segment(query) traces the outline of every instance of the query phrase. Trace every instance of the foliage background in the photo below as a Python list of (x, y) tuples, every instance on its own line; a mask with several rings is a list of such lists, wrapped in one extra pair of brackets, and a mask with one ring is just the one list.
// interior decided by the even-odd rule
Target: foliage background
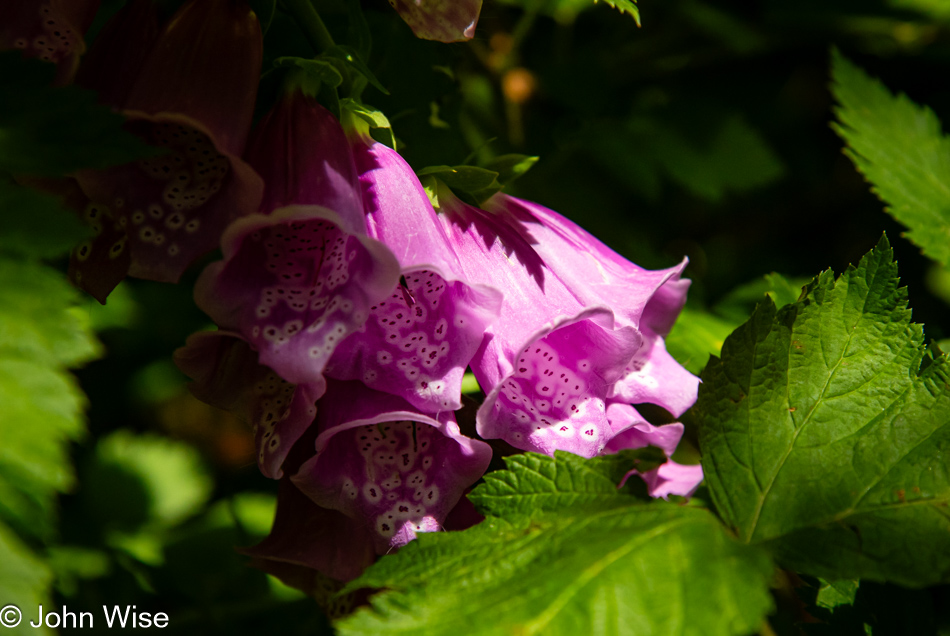
[[(521, 152), (541, 158), (510, 192), (540, 202), (574, 219), (625, 256), (648, 268), (668, 267), (687, 254), (692, 285), (688, 315), (670, 340), (672, 350), (688, 336), (688, 325), (707, 326), (715, 341), (730, 332), (705, 311), (732, 309), (736, 325), (747, 317), (762, 290), (729, 296), (738, 287), (776, 271), (791, 279), (808, 279), (829, 267), (840, 273), (888, 232), (917, 322), (925, 324), (926, 339), (950, 339), (950, 273), (918, 253), (846, 156), (834, 130), (828, 66), (832, 46), (885, 83), (950, 121), (950, 12), (937, 0), (643, 0), (640, 29), (629, 15), (582, 0), (486, 0), (473, 43), (448, 45), (417, 40), (382, 0), (361, 3), (374, 40), (369, 65), (390, 95), (368, 88), (363, 99), (387, 113), (405, 156), (416, 169)], [(53, 526), (24, 539), (36, 562), (29, 572), (48, 572), (53, 602), (79, 608), (130, 603), (142, 610), (168, 612), (173, 633), (330, 633), (328, 621), (309, 599), (248, 567), (233, 547), (252, 544), (268, 532), (277, 487), (256, 472), (252, 436), (240, 422), (193, 399), (169, 357), (189, 334), (209, 323), (190, 298), (197, 267), (177, 286), (128, 279), (102, 308), (93, 299), (80, 300), (80, 315), (101, 339), (103, 356), (75, 372), (87, 400), (88, 431), (69, 447), (77, 478), (59, 500)], [(774, 633), (844, 633), (905, 634), (950, 633), (947, 587), (909, 590), (892, 585), (862, 584), (855, 602), (836, 610), (834, 600), (814, 605), (821, 584), (788, 576), (775, 582), (776, 611), (769, 620)], [(255, 2), (265, 27), (265, 70), (277, 56), (313, 54), (292, 19), (266, 0)], [(346, 3), (318, 0), (315, 4), (339, 41), (348, 42)], [(20, 585), (25, 575), (2, 570), (0, 590)], [(106, 0), (89, 37), (122, 2)], [(825, 624), (798, 624), (804, 604)], [(263, 83), (258, 112), (267, 111), (274, 93)], [(696, 372), (706, 359), (683, 360)], [(180, 2), (161, 3), (168, 15)]]

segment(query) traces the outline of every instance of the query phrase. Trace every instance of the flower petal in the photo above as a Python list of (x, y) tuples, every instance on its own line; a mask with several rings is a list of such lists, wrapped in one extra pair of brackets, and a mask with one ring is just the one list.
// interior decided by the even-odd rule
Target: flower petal
[(0, 7), (0, 49), (20, 49), (25, 56), (51, 62), (57, 65), (56, 84), (67, 84), (73, 79), (80, 57), (85, 50), (83, 34), (90, 25), (99, 7), (100, 0), (50, 0), (42, 3), (31, 0), (6, 0)]
[[(482, 437), (503, 439), (517, 448), (553, 455), (555, 450), (565, 450), (588, 458), (599, 454), (613, 434), (606, 415), (605, 404), (610, 387), (620, 374), (629, 358), (640, 345), (640, 334), (632, 328), (612, 329), (612, 317), (607, 311), (594, 309), (568, 320), (560, 321), (536, 334), (517, 354), (513, 371), (490, 391), (477, 414), (477, 430)], [(476, 359), (473, 369), (481, 367)]]
[(258, 214), (240, 219), (230, 226), (222, 239), (223, 260), (210, 264), (196, 282), (195, 295), (197, 303), (220, 327), (237, 331), (259, 352), (260, 360), (288, 381), (296, 384), (320, 382), (327, 362), (338, 344), (366, 321), (371, 306), (388, 295), (399, 277), (398, 264), (385, 246), (369, 238), (349, 234), (342, 230), (340, 217), (331, 211), (314, 206), (294, 206), (280, 209), (268, 216)]
[(642, 474), (632, 471), (625, 476), (624, 480), (633, 474), (637, 474), (646, 482), (650, 496), (657, 498), (661, 497), (665, 499), (672, 495), (687, 497), (691, 496), (703, 481), (702, 465), (683, 465), (669, 460), (657, 468)]
[(263, 541), (255, 546), (241, 550), (243, 554), (267, 561), (289, 564), (311, 568), (337, 581), (349, 581), (358, 577), (375, 558), (372, 534), (364, 525), (337, 511), (319, 507), (299, 490), (289, 479), (282, 479), (279, 486), (277, 511), (271, 532)]
[(632, 405), (620, 403), (609, 403), (607, 407), (607, 415), (613, 435), (604, 450), (605, 454), (614, 453), (620, 450), (642, 448), (648, 446), (658, 447), (668, 456), (673, 454), (684, 432), (684, 426), (679, 422), (658, 426), (654, 426), (646, 421)]
[(444, 42), (455, 42), (468, 40), (473, 37), (483, 0), (389, 0), (391, 4), (419, 38)]
[(690, 373), (666, 351), (664, 338), (658, 337), (648, 338), (644, 346), (629, 365), (623, 378), (616, 383), (610, 396), (620, 401), (631, 403), (650, 403), (659, 405), (668, 411), (675, 417), (679, 417), (696, 402), (699, 382), (699, 378)]
[(231, 412), (253, 425), (260, 469), (265, 476), (277, 479), (283, 475), (282, 467), (290, 450), (313, 422), (317, 413), (316, 402), (325, 392), (325, 383), (294, 385), (284, 380), (269, 368), (259, 363), (257, 355), (238, 334), (227, 332), (198, 332), (189, 337), (185, 347), (175, 350), (174, 359), (179, 368), (196, 382), (190, 385), (191, 392), (200, 400)]
[(317, 417), (321, 432), (316, 441), (316, 453), (291, 480), (318, 505), (340, 511), (372, 530), (377, 553), (382, 554), (406, 544), (420, 532), (440, 530), (447, 515), (459, 501), (464, 491), (485, 472), (491, 457), (490, 447), (483, 442), (462, 436), (451, 412), (445, 412), (434, 418), (419, 412), (396, 396), (371, 390), (355, 382), (332, 382)]
[(110, 209), (127, 234), (131, 259), (129, 274), (136, 277), (175, 283), (191, 263), (215, 247), (228, 224), (234, 219), (256, 211), (264, 187), (260, 177), (241, 159), (221, 151), (209, 131), (198, 122), (181, 115), (168, 113), (152, 116), (127, 111), (130, 122), (127, 127), (155, 145), (170, 150), (167, 154), (106, 170), (84, 171), (77, 174), (77, 180), (91, 200)]
[(250, 140), (246, 154), (247, 161), (264, 179), (266, 186), (260, 212), (267, 214), (278, 208), (290, 205), (318, 205), (334, 211), (342, 218), (346, 232), (365, 232), (365, 224), (356, 168), (350, 147), (340, 122), (314, 99), (295, 89), (285, 94), (277, 105), (258, 124)]

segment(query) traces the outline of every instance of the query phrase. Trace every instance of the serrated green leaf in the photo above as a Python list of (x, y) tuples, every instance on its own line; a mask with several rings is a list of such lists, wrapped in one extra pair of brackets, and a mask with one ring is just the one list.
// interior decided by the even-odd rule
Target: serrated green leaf
[[(635, 3), (635, 0), (603, 0), (606, 4), (618, 10), (622, 13), (627, 13), (631, 15), (639, 26), (641, 26), (639, 10)], [(594, 0), (596, 4), (598, 0)]]
[(0, 252), (41, 259), (52, 258), (67, 253), (77, 244), (91, 234), (91, 229), (84, 225), (75, 214), (63, 208), (55, 197), (26, 188), (0, 179)]
[(85, 168), (104, 168), (155, 155), (160, 151), (123, 129), (124, 118), (98, 102), (96, 93), (73, 86), (50, 86), (55, 70), (53, 65), (22, 57), (19, 51), (0, 52), (0, 171), (39, 175), (59, 175)]
[(910, 322), (910, 313), (888, 242), (884, 237), (876, 248), (836, 280), (829, 269), (807, 286), (804, 298), (777, 311), (771, 302), (761, 303), (752, 317), (725, 341), (722, 360), (713, 359), (703, 373), (695, 415), (701, 425), (700, 440), (706, 481), (719, 513), (744, 542), (766, 545), (787, 568), (829, 579), (866, 578), (919, 586), (950, 581), (950, 472), (945, 458), (950, 446), (950, 370), (946, 356), (939, 356), (918, 374), (925, 353), (922, 328)]
[(780, 274), (773, 272), (742, 285), (733, 290), (714, 306), (713, 311), (727, 320), (734, 321), (735, 327), (748, 319), (757, 304), (762, 301), (768, 296), (778, 309), (798, 300), (802, 292), (802, 288), (808, 283), (808, 279), (800, 278), (787, 279)]
[(904, 94), (893, 95), (880, 81), (873, 79), (835, 50), (832, 54), (833, 93), (840, 106), (834, 110), (841, 124), (831, 125), (849, 146), (845, 151), (872, 186), (872, 190), (886, 203), (888, 213), (909, 229), (905, 235), (929, 257), (946, 266), (950, 266), (950, 140), (941, 133), (941, 124), (930, 108), (918, 106)]
[(773, 566), (760, 550), (736, 543), (707, 510), (658, 502), (646, 503), (615, 487), (615, 478), (631, 467), (631, 458), (599, 458), (593, 461), (558, 452), (556, 459), (532, 454), (508, 458), (509, 469), (490, 474), (471, 496), (491, 513), (483, 523), (463, 532), (424, 534), (394, 555), (384, 557), (348, 588), (375, 587), (389, 590), (372, 598), (372, 609), (363, 609), (337, 625), (340, 634), (541, 634), (748, 634), (757, 627), (772, 604), (767, 588)]
[(87, 318), (74, 307), (80, 295), (58, 272), (41, 264), (0, 257), (0, 359), (16, 358), (53, 365), (74, 366), (90, 360), (99, 353), (98, 345), (89, 331)]
[(629, 505), (628, 497), (618, 497), (617, 485), (634, 466), (643, 471), (649, 470), (665, 461), (665, 456), (661, 450), (649, 447), (586, 460), (564, 451), (556, 451), (556, 458), (534, 453), (519, 454), (503, 458), (508, 469), (486, 474), (483, 482), (468, 497), (483, 514), (500, 517), (524, 514), (529, 510), (539, 512), (554, 512), (562, 508), (587, 506), (602, 509), (616, 504)]

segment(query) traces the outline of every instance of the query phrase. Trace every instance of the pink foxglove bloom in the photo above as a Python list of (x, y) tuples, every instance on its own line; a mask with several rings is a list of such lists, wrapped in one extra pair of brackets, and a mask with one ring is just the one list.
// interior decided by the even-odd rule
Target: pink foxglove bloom
[[(621, 403), (610, 403), (607, 409), (607, 415), (614, 434), (604, 451), (609, 454), (620, 450), (642, 448), (648, 446), (659, 447), (668, 457), (673, 454), (683, 434), (684, 428), (682, 424), (676, 423), (654, 426), (647, 422), (632, 405)], [(649, 494), (654, 497), (666, 498), (671, 494), (689, 497), (704, 479), (701, 465), (684, 465), (668, 460), (655, 469), (642, 473), (632, 469), (625, 477), (624, 481), (632, 475), (638, 475), (646, 482)]]
[(315, 420), (317, 400), (325, 393), (325, 383), (321, 380), (317, 383), (296, 385), (289, 383), (268, 367), (258, 363), (258, 356), (238, 334), (221, 331), (198, 332), (189, 337), (185, 347), (178, 349), (174, 356), (175, 364), (194, 381), (189, 388), (197, 398), (209, 404), (230, 411), (253, 427), (258, 455), (259, 468), (264, 475), (276, 479), (282, 476), (284, 463), (291, 448)]
[(644, 336), (644, 343), (630, 362), (622, 378), (614, 386), (610, 396), (628, 403), (651, 403), (662, 406), (677, 418), (695, 402), (699, 379), (687, 371), (667, 353), (664, 340), (685, 302), (690, 281), (680, 278), (686, 262), (665, 270), (647, 270), (628, 261), (568, 219), (540, 205), (499, 193), (484, 203), (483, 207), (534, 239), (533, 246), (547, 265), (586, 305), (603, 305), (612, 308), (618, 324), (636, 327)]
[(458, 253), (467, 277), (502, 290), (504, 297), (501, 316), (491, 327), (471, 366), (487, 397), (477, 415), (478, 432), (484, 438), (501, 438), (518, 448), (550, 454), (563, 449), (588, 458), (600, 453), (612, 435), (606, 413), (606, 399), (642, 343), (642, 335), (632, 326), (618, 326), (611, 308), (605, 304), (589, 306), (553, 272), (552, 265), (540, 255), (527, 229), (510, 223), (510, 219), (467, 205), (456, 198), (448, 189), (440, 186), (438, 194), (442, 212), (439, 216)]
[(240, 552), (255, 558), (255, 565), (296, 587), (307, 589), (307, 570), (314, 570), (337, 581), (349, 581), (357, 578), (376, 558), (372, 529), (359, 520), (350, 518), (338, 511), (319, 507), (288, 480), (284, 478), (279, 485), (276, 515), (271, 532), (262, 542)]
[[(129, 129), (168, 152), (160, 156), (108, 170), (81, 172), (77, 178), (90, 199), (101, 206), (127, 232), (126, 246), (91, 246), (110, 250), (110, 257), (117, 257), (127, 248), (130, 252), (129, 275), (174, 283), (190, 263), (216, 246), (229, 221), (256, 211), (264, 184), (241, 158), (250, 124), (260, 72), (262, 45), (260, 28), (255, 16), (245, 2), (226, 0), (190, 0), (176, 13), (156, 41), (122, 107)], [(80, 260), (72, 273), (80, 287), (101, 288), (89, 279), (116, 278), (115, 273), (87, 267), (87, 261)]]
[(388, 0), (418, 38), (447, 42), (455, 42), (469, 40), (473, 37), (482, 5), (482, 0)]
[(341, 126), (331, 114), (297, 90), (291, 89), (272, 113), (260, 125), (250, 146), (249, 161), (268, 177), (261, 214), (249, 215), (230, 224), (222, 239), (223, 260), (209, 265), (199, 278), (195, 291), (196, 302), (220, 327), (240, 333), (260, 356), (260, 361), (293, 384), (316, 384), (322, 382), (324, 370), (336, 347), (366, 322), (372, 306), (386, 298), (399, 281), (399, 264), (385, 245), (366, 236), (355, 166)]
[(368, 234), (383, 243), (393, 252), (400, 263), (402, 280), (390, 290), (389, 296), (372, 305), (365, 327), (339, 345), (327, 369), (328, 376), (343, 380), (359, 380), (371, 388), (398, 395), (420, 410), (431, 413), (461, 408), (461, 382), (465, 370), (482, 341), (486, 327), (498, 316), (502, 295), (494, 289), (467, 283), (458, 260), (418, 179), (410, 167), (395, 150), (372, 140), (366, 131), (351, 130), (352, 146), (357, 165)]
[(339, 511), (372, 531), (376, 552), (382, 554), (406, 544), (420, 532), (440, 530), (448, 514), (460, 500), (465, 490), (481, 477), (490, 462), (491, 450), (486, 443), (465, 437), (460, 432), (451, 411), (444, 412), (435, 417), (421, 413), (399, 397), (371, 390), (357, 382), (331, 382), (318, 412), (319, 434), (315, 442), (316, 455), (303, 465), (292, 481), (320, 507)]
[(91, 24), (100, 5), (100, 0), (0, 0), (0, 49), (21, 49), (25, 56), (51, 62), (57, 65), (56, 83), (67, 84), (74, 76), (80, 57), (85, 50), (83, 34)]

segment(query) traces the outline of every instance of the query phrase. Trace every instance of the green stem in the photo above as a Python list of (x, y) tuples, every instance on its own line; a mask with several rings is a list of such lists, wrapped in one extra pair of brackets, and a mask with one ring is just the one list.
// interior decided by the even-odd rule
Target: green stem
[(309, 0), (282, 0), (283, 7), (291, 14), (303, 31), (308, 40), (318, 54), (323, 52), (335, 46), (334, 40), (320, 17)]

